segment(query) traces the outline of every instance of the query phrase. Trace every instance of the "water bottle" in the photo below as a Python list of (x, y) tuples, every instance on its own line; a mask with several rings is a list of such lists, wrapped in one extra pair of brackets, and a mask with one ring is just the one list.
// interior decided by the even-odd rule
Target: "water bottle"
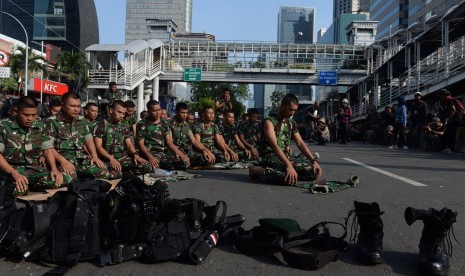
[(192, 260), (195, 264), (199, 264), (203, 262), (209, 254), (213, 248), (217, 245), (219, 238), (217, 231), (207, 231), (194, 242), (194, 243), (189, 250), (189, 255)]

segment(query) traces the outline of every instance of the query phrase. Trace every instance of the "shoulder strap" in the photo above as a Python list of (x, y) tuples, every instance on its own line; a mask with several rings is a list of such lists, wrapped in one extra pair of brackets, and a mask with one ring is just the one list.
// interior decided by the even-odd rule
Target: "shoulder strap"
[(68, 254), (66, 257), (66, 263), (71, 266), (76, 265), (84, 249), (84, 245), (87, 233), (87, 225), (90, 215), (93, 215), (91, 210), (88, 204), (84, 199), (77, 195), (76, 200), (76, 208), (74, 214), (73, 222), (72, 227), (70, 230), (69, 237), (70, 241), (69, 242)]

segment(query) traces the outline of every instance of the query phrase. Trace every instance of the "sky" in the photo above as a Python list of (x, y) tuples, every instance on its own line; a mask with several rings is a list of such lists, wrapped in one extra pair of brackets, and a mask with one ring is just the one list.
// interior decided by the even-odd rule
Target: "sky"
[[(323, 27), (329, 27), (332, 20), (332, 1), (326, 0), (208, 0), (193, 0), (192, 32), (204, 32), (215, 35), (217, 41), (251, 41), (258, 42), (262, 41), (273, 42), (277, 41), (277, 19), (280, 6), (308, 7), (312, 7), (316, 9), (316, 32)], [(126, 0), (94, 0), (96, 5), (99, 23), (100, 43), (105, 44), (124, 44), (125, 18)]]

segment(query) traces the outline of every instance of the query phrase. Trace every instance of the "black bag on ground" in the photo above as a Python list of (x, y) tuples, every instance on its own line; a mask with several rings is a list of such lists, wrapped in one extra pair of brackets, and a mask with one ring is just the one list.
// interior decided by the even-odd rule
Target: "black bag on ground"
[(104, 205), (102, 207), (101, 230), (102, 247), (109, 250), (121, 248), (121, 244), (134, 244), (140, 242), (144, 242), (148, 232), (153, 222), (157, 220), (162, 210), (169, 195), (168, 190), (168, 182), (164, 181), (158, 180), (152, 185), (146, 185), (143, 180), (137, 176), (130, 173), (126, 173), (114, 189), (107, 194)]
[(17, 199), (20, 208), (10, 214), (6, 229), (0, 238), (0, 251), (4, 254), (19, 254), (24, 255), (24, 258), (31, 258), (35, 253), (39, 253), (45, 244), (51, 214), (57, 210), (49, 209), (49, 204), (48, 200), (38, 201), (29, 201)]
[(190, 238), (188, 226), (184, 221), (176, 220), (172, 220), (168, 222), (154, 223), (150, 229), (147, 236), (147, 246), (144, 253), (146, 259), (151, 262), (167, 261), (176, 259), (186, 253), (189, 248), (191, 239)]
[(64, 264), (68, 266), (75, 266), (79, 260), (93, 260), (100, 252), (99, 219), (99, 205), (104, 199), (106, 194), (112, 186), (105, 181), (99, 180), (89, 180), (80, 183), (74, 182), (69, 185), (67, 192), (57, 192), (50, 200), (50, 208), (56, 208), (57, 212), (50, 219), (49, 235), (47, 240), (48, 250), (45, 260)]

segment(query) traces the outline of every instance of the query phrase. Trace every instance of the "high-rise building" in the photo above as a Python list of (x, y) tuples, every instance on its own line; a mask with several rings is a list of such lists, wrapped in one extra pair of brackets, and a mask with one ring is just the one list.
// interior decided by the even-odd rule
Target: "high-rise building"
[(427, 1), (423, 0), (409, 0), (409, 11), (408, 16), (409, 14), (408, 24), (410, 25), (416, 22), (423, 22), (436, 15), (440, 15), (447, 11), (450, 8), (456, 4), (457, 4), (462, 0), (438, 0), (430, 1), (432, 0)]
[(409, 2), (412, 2), (408, 0), (393, 0), (389, 1), (381, 0), (375, 0), (371, 3), (370, 10), (370, 19), (374, 21), (378, 21), (378, 27), (377, 31), (376, 40), (378, 40), (408, 26)]
[(192, 22), (192, 0), (126, 0), (126, 22), (125, 39), (126, 43), (139, 39), (149, 39), (156, 38), (165, 41), (170, 40), (174, 33), (181, 33), (185, 34), (191, 32)]
[(333, 3), (333, 19), (337, 18), (340, 14), (362, 13), (367, 13), (369, 10), (370, 4), (370, 0), (334, 0)]
[[(94, 0), (17, 0), (15, 1), (1, 1), (0, 8), (3, 11), (9, 13), (18, 19), (24, 26), (28, 35), (30, 46), (40, 50), (41, 46), (30, 42), (32, 41), (49, 43), (64, 50), (82, 51), (89, 46), (93, 44), (99, 43), (99, 36), (97, 16)], [(26, 39), (24, 31), (20, 25), (12, 18), (6, 14), (0, 13), (0, 32), (5, 35), (24, 42)]]
[(280, 7), (278, 18), (278, 32), (277, 43), (299, 43), (310, 44), (314, 43), (315, 29), (315, 8), (299, 7)]

